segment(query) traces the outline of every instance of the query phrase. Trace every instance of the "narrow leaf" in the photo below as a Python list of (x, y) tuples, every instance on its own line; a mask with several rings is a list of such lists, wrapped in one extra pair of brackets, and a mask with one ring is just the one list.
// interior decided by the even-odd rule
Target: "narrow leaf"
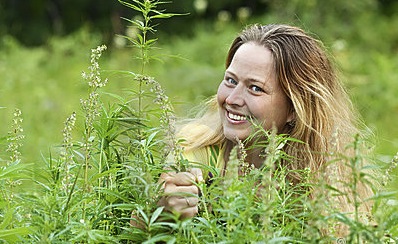
[(162, 212), (164, 208), (165, 207), (160, 207), (156, 209), (154, 213), (153, 213), (151, 217), (150, 222), (149, 224), (151, 225), (157, 220), (159, 216)]

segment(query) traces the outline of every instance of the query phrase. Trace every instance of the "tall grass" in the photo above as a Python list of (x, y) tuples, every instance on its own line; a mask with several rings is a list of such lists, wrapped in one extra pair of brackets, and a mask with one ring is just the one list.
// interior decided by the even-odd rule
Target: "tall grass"
[[(16, 109), (8, 136), (1, 137), (1, 146), (9, 149), (1, 153), (0, 184), (0, 239), (5, 243), (60, 243), (64, 242), (83, 243), (154, 243), (158, 242), (179, 243), (329, 243), (334, 241), (352, 243), (392, 243), (398, 241), (398, 218), (395, 191), (375, 189), (375, 196), (371, 200), (375, 202), (372, 221), (368, 223), (360, 221), (357, 208), (364, 203), (357, 198), (356, 187), (359, 183), (372, 184), (373, 179), (361, 162), (369, 159), (362, 149), (362, 142), (356, 137), (348, 147), (355, 151), (355, 155), (335, 155), (334, 160), (342, 160), (351, 168), (352, 180), (347, 184), (354, 198), (354, 213), (344, 213), (333, 207), (332, 195), (342, 194), (337, 189), (326, 184), (314, 185), (311, 180), (314, 173), (307, 170), (291, 172), (281, 164), (281, 160), (292, 160), (282, 150), (284, 144), (294, 139), (258, 128), (257, 133), (269, 140), (258, 142), (266, 154), (265, 166), (260, 169), (251, 168), (244, 163), (244, 148), (234, 148), (224, 178), (218, 169), (180, 160), (178, 142), (174, 135), (174, 113), (170, 102), (159, 82), (149, 75), (148, 62), (153, 58), (151, 51), (156, 43), (156, 39), (147, 38), (146, 32), (156, 32), (151, 20), (158, 18), (167, 18), (173, 16), (160, 10), (162, 3), (157, 1), (134, 1), (121, 3), (143, 15), (142, 20), (132, 20), (128, 22), (140, 30), (138, 37), (128, 39), (138, 50), (139, 65), (136, 70), (116, 72), (118, 79), (125, 79), (130, 88), (123, 95), (104, 91), (112, 80), (104, 79), (100, 62), (106, 48), (102, 46), (92, 49), (89, 68), (81, 74), (88, 94), (75, 102), (76, 106), (65, 119), (59, 134), (60, 140), (59, 145), (43, 156), (40, 168), (30, 172), (31, 163), (21, 155), (21, 146), (24, 140), (22, 113)], [(201, 190), (199, 215), (191, 219), (181, 220), (178, 215), (166, 212), (156, 204), (162, 193), (158, 179), (169, 159), (178, 164), (175, 170), (183, 170), (188, 167), (202, 167), (213, 174), (212, 180), (198, 186)], [(398, 161), (396, 155), (386, 167), (386, 186), (391, 182), (392, 172)], [(349, 234), (343, 237), (333, 234), (337, 223), (348, 226)], [(313, 187), (319, 187), (327, 193), (314, 199), (309, 196)], [(300, 184), (291, 184), (288, 175), (293, 173), (300, 174), (303, 180)], [(24, 181), (29, 182), (22, 187), (18, 186)]]

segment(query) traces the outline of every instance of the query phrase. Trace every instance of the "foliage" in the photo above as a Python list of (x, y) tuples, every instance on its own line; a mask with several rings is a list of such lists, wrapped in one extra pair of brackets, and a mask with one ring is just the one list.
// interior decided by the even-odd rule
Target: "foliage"
[[(363, 223), (358, 216), (358, 206), (364, 203), (357, 197), (357, 185), (361, 183), (372, 184), (372, 175), (362, 163), (367, 160), (359, 138), (353, 138), (353, 144), (348, 146), (348, 151), (355, 151), (354, 155), (336, 155), (330, 163), (341, 160), (350, 168), (352, 176), (347, 185), (354, 197), (352, 214), (341, 212), (333, 207), (333, 203), (327, 194), (312, 199), (311, 189), (318, 186), (331, 194), (341, 194), (340, 190), (327, 184), (315, 185), (311, 180), (314, 172), (306, 170), (291, 172), (279, 162), (292, 160), (281, 150), (283, 145), (294, 139), (255, 127), (268, 140), (257, 143), (265, 149), (267, 155), (264, 167), (257, 169), (251, 168), (244, 163), (244, 148), (235, 148), (231, 156), (225, 178), (221, 175), (218, 169), (210, 167), (203, 169), (212, 172), (213, 177), (205, 184), (200, 184), (200, 212), (196, 218), (182, 220), (157, 206), (157, 201), (162, 193), (158, 178), (167, 160), (179, 163), (179, 149), (174, 133), (174, 112), (168, 97), (158, 82), (148, 75), (152, 67), (150, 62), (154, 57), (156, 39), (147, 36), (148, 32), (155, 32), (154, 20), (173, 16), (160, 11), (161, 1), (134, 1), (121, 3), (143, 14), (142, 19), (127, 20), (130, 24), (139, 29), (138, 35), (127, 38), (138, 50), (137, 72), (130, 71), (110, 72), (115, 80), (124, 79), (130, 88), (125, 94), (100, 91), (112, 85), (112, 79), (103, 79), (99, 61), (106, 48), (102, 45), (92, 50), (89, 69), (82, 73), (86, 94), (80, 101), (80, 109), (70, 113), (63, 124), (61, 139), (58, 147), (52, 149), (48, 155), (43, 155), (42, 166), (37, 165), (30, 171), (29, 157), (24, 159), (21, 146), (24, 139), (22, 113), (16, 109), (8, 136), (1, 138), (0, 145), (5, 149), (0, 156), (0, 240), (6, 243), (26, 242), (49, 243), (67, 242), (88, 243), (154, 243), (158, 242), (179, 243), (233, 243), (237, 242), (280, 243), (326, 243), (341, 240), (351, 243), (371, 243), (396, 242), (398, 235), (398, 219), (395, 189), (378, 190), (372, 199), (375, 203), (373, 223)], [(21, 71), (19, 79), (23, 82), (28, 80), (27, 73), (40, 68), (50, 56), (46, 49), (35, 49), (29, 58), (41, 62), (31, 62), (33, 67)], [(66, 39), (57, 43), (62, 47), (49, 47), (59, 57), (73, 52), (74, 39)], [(384, 166), (387, 186), (394, 181), (393, 173), (398, 160), (396, 155)], [(16, 65), (28, 52), (9, 39), (8, 51), (19, 54), (12, 62)], [(333, 232), (335, 223), (345, 224), (350, 229), (346, 239), (339, 239)], [(203, 50), (206, 42), (216, 48), (203, 30), (198, 38), (201, 42), (199, 50)], [(288, 176), (293, 173), (300, 174), (304, 180), (299, 184), (292, 184)], [(205, 61), (219, 63), (219, 54), (204, 56)], [(12, 78), (5, 77), (6, 85), (13, 85)], [(70, 108), (74, 109), (79, 106), (77, 95), (76, 100)], [(202, 73), (192, 67), (190, 75)], [(186, 41), (187, 48), (192, 52), (193, 45)], [(87, 40), (82, 33), (78, 40)], [(188, 167), (201, 166), (191, 162)], [(74, 61), (84, 59), (77, 55)]]

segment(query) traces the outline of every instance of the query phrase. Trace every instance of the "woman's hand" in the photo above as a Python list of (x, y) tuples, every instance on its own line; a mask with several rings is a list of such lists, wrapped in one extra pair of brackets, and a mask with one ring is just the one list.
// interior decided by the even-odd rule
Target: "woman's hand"
[(190, 218), (195, 216), (198, 212), (198, 200), (199, 189), (196, 184), (202, 182), (203, 178), (201, 169), (197, 168), (193, 168), (186, 172), (174, 172), (162, 173), (160, 177), (160, 181), (163, 182), (164, 195), (157, 204), (160, 206), (164, 206), (166, 210), (172, 212), (176, 212), (180, 214), (182, 218)]

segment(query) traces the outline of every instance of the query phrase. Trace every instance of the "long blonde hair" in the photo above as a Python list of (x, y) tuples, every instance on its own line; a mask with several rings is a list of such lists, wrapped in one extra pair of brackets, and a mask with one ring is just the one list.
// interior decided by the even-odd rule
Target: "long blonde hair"
[[(314, 171), (325, 163), (324, 152), (330, 151), (330, 141), (333, 133), (337, 130), (339, 131), (339, 143), (343, 145), (349, 141), (358, 131), (359, 120), (350, 100), (340, 81), (338, 80), (333, 67), (320, 42), (308, 35), (299, 28), (286, 25), (253, 25), (242, 31), (240, 35), (233, 41), (227, 56), (226, 67), (229, 66), (235, 53), (242, 44), (249, 42), (254, 42), (267, 48), (271, 51), (274, 59), (276, 77), (292, 104), (296, 118), (294, 127), (288, 129), (291, 137), (301, 140), (306, 143), (292, 143), (286, 146), (285, 151), (290, 155), (294, 156), (298, 161), (297, 168), (311, 167)], [(212, 97), (207, 103), (205, 112), (189, 122), (199, 127), (195, 130), (181, 131), (187, 141), (186, 146), (193, 149), (221, 142), (225, 139), (222, 134), (222, 128), (217, 110), (216, 98)]]
[[(280, 83), (291, 104), (295, 118), (295, 124), (288, 123), (283, 131), (289, 131), (289, 136), (305, 143), (291, 142), (285, 146), (284, 151), (294, 157), (294, 163), (290, 163), (288, 167), (293, 170), (309, 168), (314, 173), (325, 169), (325, 164), (330, 160), (328, 152), (342, 152), (347, 144), (353, 140), (353, 136), (360, 132), (361, 122), (341, 82), (338, 78), (333, 64), (327, 54), (321, 42), (307, 34), (300, 28), (286, 25), (272, 24), (270, 25), (252, 25), (242, 31), (239, 36), (235, 38), (229, 50), (226, 61), (226, 68), (230, 65), (234, 55), (241, 45), (248, 42), (253, 42), (270, 50), (273, 56), (276, 78)], [(185, 147), (189, 150), (215, 144), (220, 144), (225, 141), (219, 116), (216, 98), (212, 97), (207, 103), (205, 111), (197, 118), (190, 121), (180, 132), (180, 136), (186, 139)], [(344, 164), (339, 164), (337, 170), (341, 178), (346, 171)], [(294, 180), (300, 181), (300, 175), (293, 175)], [(364, 195), (371, 194), (363, 187)], [(341, 201), (341, 208), (344, 208), (345, 201)], [(338, 131), (337, 139), (333, 136)]]

